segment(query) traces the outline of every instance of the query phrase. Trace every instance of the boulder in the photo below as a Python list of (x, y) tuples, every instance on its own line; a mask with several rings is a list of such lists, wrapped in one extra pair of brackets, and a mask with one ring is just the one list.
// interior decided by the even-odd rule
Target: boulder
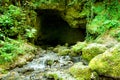
[(82, 58), (86, 61), (88, 62), (93, 58), (99, 54), (103, 53), (106, 49), (107, 49), (105, 45), (100, 44), (96, 43), (93, 43), (89, 44), (86, 48), (85, 46), (82, 50)]
[(75, 80), (91, 80), (91, 71), (89, 67), (82, 64), (84, 63), (80, 62), (73, 65), (73, 66), (69, 68), (69, 72), (77, 79)]
[(92, 70), (96, 71), (99, 75), (103, 75), (104, 76), (113, 78), (118, 79), (120, 79), (120, 62), (119, 64), (120, 60), (120, 43), (115, 46), (109, 49), (102, 54), (100, 54), (95, 57), (90, 61), (89, 66)]

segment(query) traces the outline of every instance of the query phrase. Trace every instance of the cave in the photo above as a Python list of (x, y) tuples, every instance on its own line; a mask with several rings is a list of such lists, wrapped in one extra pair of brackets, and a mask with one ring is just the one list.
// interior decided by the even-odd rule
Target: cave
[(40, 10), (36, 10), (37, 14), (37, 20), (39, 21), (37, 21), (39, 25), (38, 26), (37, 39), (35, 40), (35, 44), (41, 46), (41, 45), (54, 46), (59, 45), (57, 44), (64, 45), (66, 43), (68, 43), (70, 45), (74, 44), (78, 41), (83, 41), (85, 40), (86, 32), (85, 34), (86, 30), (82, 28), (71, 28), (67, 22), (61, 17), (61, 12), (57, 10), (45, 9), (38, 9)]

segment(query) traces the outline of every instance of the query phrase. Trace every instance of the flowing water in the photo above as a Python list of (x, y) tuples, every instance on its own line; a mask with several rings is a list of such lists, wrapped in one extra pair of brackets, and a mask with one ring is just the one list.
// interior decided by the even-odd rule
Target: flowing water
[(62, 56), (58, 56), (57, 53), (52, 52), (54, 51), (47, 50), (43, 50), (41, 54), (41, 52), (38, 54), (36, 56), (32, 61), (27, 63), (28, 64), (21, 66), (23, 67), (17, 67), (9, 72), (6, 76), (1, 79), (2, 80), (62, 80), (60, 79), (67, 80), (75, 80), (68, 72), (68, 68), (74, 64), (74, 62), (80, 61), (80, 57), (78, 55), (78, 57)]

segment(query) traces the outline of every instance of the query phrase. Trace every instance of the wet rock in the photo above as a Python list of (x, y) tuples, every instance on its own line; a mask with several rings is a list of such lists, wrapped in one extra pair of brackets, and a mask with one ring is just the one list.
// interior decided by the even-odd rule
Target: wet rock
[(104, 76), (105, 79), (105, 77), (108, 78), (119, 80), (120, 78), (120, 62), (119, 64), (120, 60), (120, 43), (118, 43), (118, 44), (104, 52), (103, 54), (100, 54), (95, 57), (90, 61), (89, 66), (91, 69), (95, 71), (100, 75)]
[(21, 67), (22, 66), (25, 64), (35, 56), (34, 54), (28, 54), (30, 53), (23, 55), (22, 55), (18, 57), (18, 59), (13, 63), (15, 64), (11, 64), (10, 67), (13, 68), (17, 66)]
[(8, 74), (1, 74), (0, 72), (0, 80)]
[(23, 80), (21, 76), (16, 72), (9, 72), (8, 75), (1, 79), (4, 80)]
[[(56, 79), (54, 75), (53, 77), (54, 74), (58, 76), (57, 78), (59, 79), (68, 80), (74, 80), (74, 78), (72, 78), (69, 74), (64, 72), (64, 70), (68, 69), (69, 67), (73, 65), (73, 63), (70, 56), (60, 56), (57, 54), (49, 50), (45, 50), (45, 52), (43, 49), (43, 53), (36, 55), (38, 57), (36, 57), (30, 62), (26, 62), (28, 63), (20, 67), (16, 67), (16, 68), (10, 71), (10, 73), (9, 73), (4, 77), (3, 75), (2, 78), (4, 80), (49, 80)], [(50, 76), (51, 74), (52, 76), (52, 77)], [(47, 74), (46, 76), (44, 75)], [(15, 76), (17, 77), (14, 77)]]
[(91, 71), (89, 67), (82, 64), (84, 63), (81, 62), (77, 62), (79, 63), (75, 63), (72, 67), (69, 68), (70, 75), (71, 73), (76, 79), (77, 80), (91, 80)]
[(82, 60), (80, 56), (79, 55), (75, 57), (71, 57), (72, 62), (77, 63), (75, 62), (80, 62)]

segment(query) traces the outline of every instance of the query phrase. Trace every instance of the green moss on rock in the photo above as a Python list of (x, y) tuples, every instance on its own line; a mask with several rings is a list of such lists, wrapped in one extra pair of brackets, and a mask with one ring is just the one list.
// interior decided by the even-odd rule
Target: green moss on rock
[(99, 75), (109, 76), (115, 78), (119, 78), (120, 76), (120, 62), (119, 64), (120, 60), (120, 53), (119, 48), (120, 50), (120, 44), (117, 45), (111, 48), (102, 54), (100, 54), (92, 59), (89, 64), (89, 66), (92, 70), (96, 71)]
[(91, 43), (93, 44), (90, 44), (86, 47), (82, 49), (82, 58), (88, 62), (97, 55), (102, 53), (107, 49), (104, 45), (95, 43)]
[(120, 28), (118, 27), (119, 28), (114, 28), (109, 31), (110, 35), (113, 37), (115, 38), (113, 39), (117, 39), (115, 40), (120, 41)]
[(81, 62), (74, 64), (70, 69), (69, 67), (69, 71), (76, 79), (77, 80), (91, 80), (91, 71), (89, 67), (82, 64), (82, 62)]
[(71, 50), (76, 53), (77, 53), (81, 52), (83, 48), (87, 46), (87, 43), (85, 42), (78, 42), (78, 43), (73, 46), (72, 46)]
[(71, 75), (66, 72), (62, 71), (56, 71), (55, 69), (55, 72), (52, 68), (52, 71), (48, 71), (48, 72), (44, 74), (44, 76), (51, 80), (77, 80), (71, 76)]
[(52, 50), (57, 53), (59, 54), (57, 55), (63, 55), (61, 56), (65, 55), (68, 55), (70, 53), (70, 49), (66, 46), (68, 45), (64, 46), (61, 46), (59, 45)]
[(78, 56), (76, 55), (81, 54), (83, 48), (87, 46), (87, 43), (85, 42), (77, 42), (76, 44), (72, 46), (71, 51), (72, 52), (68, 54), (71, 56)]

